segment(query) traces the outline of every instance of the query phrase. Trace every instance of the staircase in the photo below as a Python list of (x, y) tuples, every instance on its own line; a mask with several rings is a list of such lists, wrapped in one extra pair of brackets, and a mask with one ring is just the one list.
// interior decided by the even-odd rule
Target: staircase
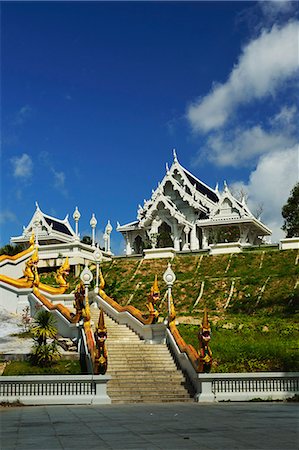
[[(147, 344), (125, 325), (120, 325), (105, 315), (105, 322), (107, 329), (108, 368), (107, 373), (113, 377), (109, 382), (107, 388), (107, 392), (113, 403), (159, 402), (187, 402), (193, 401), (186, 387), (187, 383), (183, 374), (177, 367), (166, 345), (162, 344)], [(91, 308), (92, 320), (96, 324), (98, 319), (99, 311)]]

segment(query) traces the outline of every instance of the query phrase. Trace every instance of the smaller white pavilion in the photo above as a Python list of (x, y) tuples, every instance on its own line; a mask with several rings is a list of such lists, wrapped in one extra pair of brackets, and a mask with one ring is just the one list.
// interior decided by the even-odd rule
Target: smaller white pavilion
[[(236, 250), (241, 251), (241, 247), (261, 244), (266, 236), (271, 236), (271, 230), (251, 213), (243, 197), (240, 201), (234, 197), (225, 182), (223, 192), (218, 191), (218, 185), (214, 190), (197, 178), (181, 165), (174, 149), (173, 154), (173, 162), (170, 169), (166, 163), (166, 173), (163, 179), (153, 191), (150, 199), (144, 202), (143, 206), (138, 205), (137, 220), (124, 225), (118, 224), (117, 231), (121, 232), (126, 242), (126, 255), (140, 254), (147, 249), (173, 248), (175, 252), (186, 251), (198, 251), (204, 249), (212, 249), (213, 246), (223, 244), (224, 246), (230, 242), (234, 242)], [(231, 252), (232, 246), (227, 245), (227, 246)]]
[[(23, 227), (23, 231), (22, 235), (11, 238), (11, 242), (20, 244), (27, 243), (34, 232), (36, 243), (39, 247), (39, 267), (55, 267), (60, 266), (64, 258), (69, 257), (69, 262), (71, 266), (78, 266), (86, 263), (95, 261), (95, 254), (98, 250), (95, 240), (95, 235), (97, 223), (96, 217), (93, 213), (90, 222), (92, 234), (91, 243), (89, 244), (80, 241), (79, 222), (81, 215), (77, 207), (73, 213), (73, 217), (75, 224), (75, 231), (72, 227), (67, 216), (63, 219), (59, 219), (44, 213), (36, 201), (36, 209), (28, 225)], [(110, 236), (113, 228), (108, 220), (103, 237), (104, 239), (104, 251), (101, 252), (103, 259), (110, 259), (112, 255), (110, 247)]]

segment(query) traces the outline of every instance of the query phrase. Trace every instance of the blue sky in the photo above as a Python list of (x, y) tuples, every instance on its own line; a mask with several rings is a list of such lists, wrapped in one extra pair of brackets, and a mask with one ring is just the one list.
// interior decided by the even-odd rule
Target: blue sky
[(115, 230), (117, 220), (122, 224), (135, 220), (138, 206), (151, 196), (151, 191), (165, 175), (165, 162), (172, 163), (172, 149), (176, 147), (179, 162), (212, 188), (218, 181), (221, 189), (224, 179), (235, 192), (242, 190), (248, 191), (248, 203), (253, 212), (263, 206), (262, 220), (273, 230), (273, 242), (281, 237), (281, 209), (298, 177), (298, 3), (291, 2), (1, 2), (1, 131), (1, 245), (7, 243), (10, 237), (22, 234), (22, 225), (27, 225), (35, 209), (35, 200), (45, 213), (61, 218), (72, 214), (77, 205), (81, 213), (80, 228), (81, 235), (90, 234), (89, 220), (94, 212), (98, 221), (97, 231), (99, 239), (109, 218), (113, 226), (112, 249), (118, 255), (123, 249), (122, 237)]

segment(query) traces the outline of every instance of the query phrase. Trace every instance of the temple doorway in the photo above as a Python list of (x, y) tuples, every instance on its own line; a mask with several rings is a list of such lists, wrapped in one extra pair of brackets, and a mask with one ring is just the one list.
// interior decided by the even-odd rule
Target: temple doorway
[(138, 254), (142, 254), (143, 253), (144, 245), (142, 238), (138, 235), (134, 240), (133, 246), (134, 252), (134, 253)]
[(173, 241), (171, 237), (171, 228), (167, 223), (163, 222), (158, 229), (158, 236), (157, 247), (159, 248), (172, 247), (174, 246)]

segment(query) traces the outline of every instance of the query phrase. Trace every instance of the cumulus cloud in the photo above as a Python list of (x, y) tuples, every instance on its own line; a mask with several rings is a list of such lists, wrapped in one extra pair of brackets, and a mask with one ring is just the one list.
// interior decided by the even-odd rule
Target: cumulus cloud
[(273, 153), (265, 155), (260, 158), (256, 168), (251, 174), (248, 183), (239, 182), (235, 183), (233, 187), (238, 190), (243, 189), (249, 194), (248, 203), (249, 207), (253, 212), (261, 203), (263, 206), (262, 220), (272, 229), (272, 242), (277, 242), (285, 235), (281, 229), (283, 222), (281, 211), (282, 207), (286, 202), (292, 189), (299, 179), (299, 145), (294, 145), (293, 147)]
[(187, 117), (194, 132), (208, 132), (223, 126), (240, 105), (246, 104), (269, 95), (274, 95), (281, 85), (298, 71), (298, 21), (293, 21), (280, 28), (274, 25), (270, 31), (264, 30), (259, 37), (253, 40), (244, 48), (237, 64), (232, 70), (226, 83), (220, 84), (215, 84), (210, 93), (190, 105), (187, 112)]
[(33, 167), (33, 163), (31, 158), (27, 153), (23, 153), (20, 157), (15, 157), (11, 159), (11, 161), (13, 168), (13, 176), (16, 178), (23, 179), (27, 179), (31, 177), (32, 175)]
[[(224, 132), (213, 133), (208, 139), (203, 151), (207, 154), (208, 159), (219, 166), (224, 166), (239, 167), (251, 165), (252, 162), (265, 153), (280, 151), (281, 149), (286, 148), (295, 143), (296, 138), (288, 133), (284, 133), (276, 129), (267, 130), (263, 129), (261, 125), (256, 125), (246, 129), (238, 128)], [(198, 156), (195, 162), (195, 165), (200, 159)]]
[(296, 10), (297, 6), (298, 6), (296, 1), (282, 0), (277, 0), (273, 1), (262, 1), (258, 2), (258, 5), (261, 9), (263, 13), (267, 18), (271, 18), (272, 19), (282, 15), (283, 14), (287, 14), (291, 13)]

